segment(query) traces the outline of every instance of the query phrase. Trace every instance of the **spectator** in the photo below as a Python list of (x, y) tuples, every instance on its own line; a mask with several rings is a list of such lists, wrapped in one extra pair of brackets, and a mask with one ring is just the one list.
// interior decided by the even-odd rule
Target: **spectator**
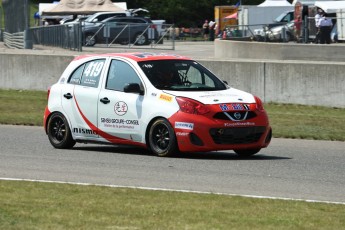
[(186, 40), (185, 35), (185, 29), (186, 28), (182, 27), (180, 29), (180, 39), (182, 40)]
[(205, 20), (205, 21), (202, 28), (203, 28), (203, 33), (204, 41), (207, 41), (209, 36), (209, 27), (208, 20)]
[(314, 41), (317, 45), (320, 41), (320, 35), (319, 22), (321, 18), (321, 14), (323, 14), (323, 10), (322, 9), (318, 9), (317, 12), (317, 14), (315, 16), (315, 22), (316, 32), (315, 41)]
[(175, 27), (175, 39), (180, 39), (180, 31), (179, 27)]
[(320, 18), (318, 26), (320, 31), (320, 44), (325, 44), (325, 43), (329, 44), (331, 43), (331, 39), (330, 36), (333, 24), (331, 19), (327, 18), (327, 15), (324, 13), (323, 13), (321, 18)]
[(301, 32), (302, 22), (300, 14), (294, 21), (294, 26), (295, 36), (296, 42), (299, 42), (299, 40)]
[(39, 26), (40, 16), (39, 12), (35, 12), (34, 15), (34, 20), (35, 26)]
[(209, 39), (210, 41), (214, 41), (215, 37), (215, 27), (216, 23), (212, 21), (210, 21), (209, 26)]

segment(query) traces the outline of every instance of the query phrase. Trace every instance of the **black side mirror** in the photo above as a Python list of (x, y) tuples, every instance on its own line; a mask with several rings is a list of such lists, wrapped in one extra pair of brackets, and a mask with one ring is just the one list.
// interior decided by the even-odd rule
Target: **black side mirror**
[(141, 90), (140, 85), (137, 83), (128, 83), (130, 84), (126, 84), (124, 87), (124, 92), (129, 93), (137, 93), (141, 95), (145, 95), (144, 94), (143, 90)]

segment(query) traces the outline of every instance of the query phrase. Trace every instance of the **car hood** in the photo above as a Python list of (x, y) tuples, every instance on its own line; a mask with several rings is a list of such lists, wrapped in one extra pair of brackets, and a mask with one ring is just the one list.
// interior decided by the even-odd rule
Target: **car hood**
[(230, 89), (215, 91), (198, 91), (194, 92), (188, 91), (189, 92), (183, 91), (170, 91), (164, 90), (165, 93), (170, 94), (174, 96), (178, 96), (190, 98), (198, 101), (204, 104), (209, 104), (230, 103), (255, 103), (255, 99), (253, 95), (240, 90), (234, 89), (235, 88), (230, 88)]

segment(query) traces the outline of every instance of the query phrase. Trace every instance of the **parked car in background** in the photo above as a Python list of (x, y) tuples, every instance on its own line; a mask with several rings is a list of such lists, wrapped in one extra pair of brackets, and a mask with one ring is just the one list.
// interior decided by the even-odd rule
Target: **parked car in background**
[(288, 23), (287, 24), (273, 27), (266, 31), (268, 39), (272, 42), (287, 42), (295, 40), (294, 29), (294, 21), (292, 21)]
[(286, 24), (294, 20), (294, 10), (290, 11), (286, 11), (281, 14), (271, 23), (266, 24), (262, 25), (264, 27), (259, 29), (254, 29), (254, 34), (252, 35), (257, 37), (257, 38), (266, 36), (265, 35), (265, 31), (267, 31), (272, 28), (277, 26), (281, 26)]
[(153, 23), (155, 24), (157, 28), (158, 34), (160, 37), (163, 36), (165, 36), (166, 32), (167, 34), (166, 21), (164, 20), (152, 20), (152, 24)]
[(116, 17), (107, 18), (101, 22), (96, 23), (86, 24), (82, 27), (82, 31), (84, 40), (84, 44), (87, 46), (93, 46), (97, 43), (116, 43), (125, 44), (132, 43), (136, 45), (145, 45), (149, 44), (153, 40), (157, 40), (159, 36), (156, 27), (149, 18), (139, 17), (120, 17), (116, 16)]
[(92, 15), (90, 15), (86, 20), (85, 18), (84, 23), (85, 25), (89, 25), (95, 23), (100, 22), (108, 18), (118, 16), (118, 17), (122, 17), (131, 16), (131, 13), (128, 11), (124, 11), (122, 12), (102, 12), (96, 13)]
[(149, 11), (145, 9), (141, 8), (137, 8), (139, 9), (132, 9), (115, 12), (99, 12), (89, 16), (88, 17), (85, 21), (85, 24), (92, 23), (100, 22), (108, 18), (113, 17), (123, 17), (136, 16), (140, 16), (146, 14), (148, 14)]
[(118, 144), (131, 145), (149, 149), (153, 154), (163, 157), (171, 156), (179, 152), (201, 152), (225, 150), (232, 150), (241, 156), (247, 157), (257, 153), (269, 145), (272, 133), (267, 114), (260, 99), (252, 94), (230, 87), (198, 62), (185, 57), (173, 54), (137, 53), (114, 53), (112, 54), (89, 54), (76, 57), (68, 66), (56, 84), (52, 85), (48, 91), (48, 100), (44, 115), (44, 128), (50, 142), (55, 148), (62, 149), (72, 148), (78, 142), (85, 143)]
[(288, 23), (287, 24), (275, 26), (271, 28), (267, 27), (264, 28), (260, 33), (253, 36), (253, 40), (257, 41), (276, 42), (287, 42), (295, 40), (294, 29), (294, 22), (292, 21)]

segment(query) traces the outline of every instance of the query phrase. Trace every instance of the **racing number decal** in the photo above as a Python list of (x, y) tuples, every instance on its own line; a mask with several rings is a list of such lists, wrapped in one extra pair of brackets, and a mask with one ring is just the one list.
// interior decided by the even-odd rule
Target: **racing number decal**
[(98, 87), (98, 85), (100, 77), (105, 61), (106, 60), (96, 60), (88, 63), (87, 63), (83, 72), (82, 78), (81, 85), (91, 87)]
[(103, 67), (104, 63), (105, 62), (91, 62), (86, 68), (84, 72), (84, 76), (89, 77), (98, 77)]

